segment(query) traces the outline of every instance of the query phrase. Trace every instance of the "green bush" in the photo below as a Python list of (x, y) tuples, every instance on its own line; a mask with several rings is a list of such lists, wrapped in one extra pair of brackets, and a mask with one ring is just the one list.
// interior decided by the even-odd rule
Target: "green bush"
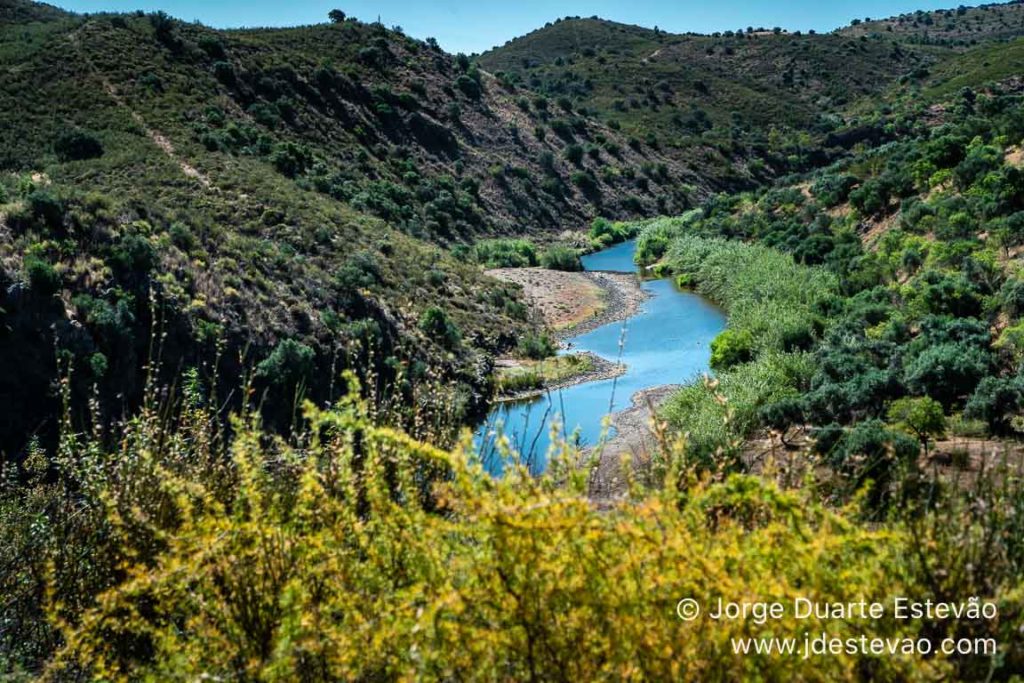
[[(868, 420), (859, 423), (849, 430), (826, 442), (819, 439), (817, 446), (830, 463), (848, 477), (841, 483), (851, 491), (868, 490), (867, 502), (871, 509), (880, 511), (888, 507), (893, 497), (892, 486), (902, 472), (915, 468), (920, 449), (915, 440), (901, 433), (888, 430), (880, 420)], [(824, 451), (826, 444), (830, 449)]]
[(599, 217), (592, 222), (589, 234), (592, 243), (599, 248), (628, 240), (636, 236), (641, 228), (641, 223), (633, 222), (612, 222), (605, 218)]
[(29, 209), (35, 219), (52, 229), (57, 229), (61, 227), (64, 219), (64, 206), (63, 202), (47, 190), (35, 190), (28, 195), (27, 200)]
[(471, 253), (474, 261), (488, 268), (516, 268), (537, 266), (538, 258), (535, 246), (529, 240), (521, 239), (499, 238), (498, 239), (482, 240), (473, 245)]
[(230, 62), (221, 60), (223, 61), (218, 61), (213, 64), (213, 69), (215, 77), (221, 82), (230, 86), (235, 84), (236, 78), (234, 68)]
[(157, 258), (156, 250), (150, 241), (143, 235), (132, 233), (124, 234), (112, 247), (107, 261), (115, 271), (123, 275), (140, 274), (148, 273), (155, 266)]
[(436, 306), (426, 308), (420, 319), (419, 326), (421, 331), (429, 338), (445, 348), (454, 349), (458, 346), (461, 339), (461, 334), (458, 328), (448, 317), (444, 310)]
[(96, 158), (102, 156), (104, 152), (102, 144), (96, 136), (90, 132), (79, 130), (72, 130), (61, 133), (54, 143), (54, 151), (60, 161), (64, 162)]
[(315, 354), (312, 348), (292, 339), (283, 339), (273, 350), (266, 359), (257, 365), (256, 375), (273, 385), (289, 387), (294, 387), (307, 384), (311, 377), (314, 368)]
[(580, 188), (581, 192), (590, 199), (596, 199), (600, 193), (600, 187), (595, 177), (588, 171), (574, 171), (571, 176), (571, 180), (573, 184)]
[(582, 265), (578, 253), (574, 249), (563, 246), (555, 246), (546, 250), (541, 254), (540, 261), (541, 266), (548, 269), (566, 271), (578, 271), (582, 270)]
[(26, 278), (32, 290), (44, 295), (51, 295), (57, 292), (61, 286), (61, 279), (53, 265), (37, 254), (29, 254), (24, 257), (23, 265)]
[(455, 82), (455, 86), (468, 97), (475, 100), (480, 98), (482, 94), (482, 90), (479, 82), (468, 75), (464, 74), (458, 76)]
[(737, 330), (727, 329), (713, 339), (710, 346), (711, 350), (710, 365), (713, 369), (724, 370), (741, 363), (749, 362), (754, 356), (754, 343), (752, 335), (747, 330)]
[(850, 191), (855, 187), (857, 180), (855, 176), (848, 174), (826, 174), (819, 178), (811, 187), (811, 192), (822, 206), (829, 208), (843, 203), (849, 196)]
[(578, 144), (573, 143), (566, 146), (563, 155), (570, 163), (578, 165), (582, 162), (584, 155), (583, 147)]
[(305, 146), (290, 142), (283, 142), (275, 145), (271, 154), (270, 161), (279, 172), (288, 177), (293, 178), (305, 172), (312, 164), (312, 154)]
[(536, 333), (530, 332), (523, 336), (519, 341), (517, 347), (517, 352), (519, 356), (532, 359), (540, 360), (554, 355), (557, 347), (553, 341), (544, 333)]

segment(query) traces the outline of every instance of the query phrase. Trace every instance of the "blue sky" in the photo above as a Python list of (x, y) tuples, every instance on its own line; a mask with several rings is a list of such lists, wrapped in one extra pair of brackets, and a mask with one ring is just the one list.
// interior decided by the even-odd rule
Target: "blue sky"
[(853, 18), (883, 17), (921, 9), (954, 8), (961, 0), (648, 0), (575, 0), (556, 2), (541, 0), (504, 0), (495, 3), (476, 0), (435, 0), (426, 2), (409, 0), (225, 0), (49, 0), (53, 4), (79, 12), (148, 10), (161, 9), (183, 20), (197, 20), (214, 27), (283, 26), (324, 22), (328, 11), (335, 7), (363, 20), (376, 20), (378, 16), (387, 26), (401, 25), (408, 34), (419, 38), (434, 37), (450, 52), (479, 52), (523, 34), (561, 16), (597, 16), (618, 21), (652, 27), (656, 25), (670, 32), (709, 32), (753, 26), (780, 26), (786, 29), (827, 31), (846, 24)]

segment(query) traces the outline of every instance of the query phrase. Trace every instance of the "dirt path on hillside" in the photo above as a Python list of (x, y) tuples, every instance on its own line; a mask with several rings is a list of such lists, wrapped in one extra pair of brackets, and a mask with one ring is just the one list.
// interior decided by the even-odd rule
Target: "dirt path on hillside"
[(107, 95), (120, 107), (127, 111), (133, 120), (146, 134), (157, 147), (171, 160), (176, 163), (185, 175), (196, 180), (206, 188), (212, 187), (212, 183), (208, 176), (177, 155), (170, 140), (160, 132), (148, 126), (144, 119), (121, 95), (114, 86), (102, 73), (81, 47), (81, 42), (79, 32), (89, 24), (84, 24), (79, 29), (69, 35), (69, 39), (79, 56), (102, 86)]

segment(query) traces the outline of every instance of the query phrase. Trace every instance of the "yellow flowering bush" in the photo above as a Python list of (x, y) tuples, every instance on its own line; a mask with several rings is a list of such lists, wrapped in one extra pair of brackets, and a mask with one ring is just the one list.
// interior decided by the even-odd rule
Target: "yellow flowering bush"
[[(706, 614), (716, 600), (790, 602), (797, 596), (830, 601), (881, 600), (904, 590), (901, 532), (859, 525), (846, 511), (827, 510), (803, 491), (787, 491), (753, 477), (735, 475), (722, 482), (641, 492), (609, 508), (596, 508), (585, 495), (585, 471), (563, 464), (539, 479), (512, 467), (502, 479), (490, 478), (470, 454), (469, 443), (449, 453), (370, 422), (365, 405), (353, 399), (327, 412), (306, 406), (307, 436), (290, 442), (268, 438), (256, 425), (237, 421), (225, 475), (209, 477), (198, 453), (172, 458), (159, 454), (168, 444), (156, 434), (131, 436), (135, 464), (121, 464), (100, 497), (121, 550), (120, 577), (86, 609), (73, 612), (51, 595), (51, 614), (62, 630), (65, 643), (47, 670), (52, 680), (77, 671), (105, 680), (668, 680), (933, 680), (949, 670), (946, 660), (900, 656), (734, 655), (731, 638), (751, 636), (803, 637), (805, 631), (841, 637), (916, 637), (912, 624), (786, 618), (765, 623), (713, 620)], [(698, 599), (706, 613), (689, 622), (676, 615), (682, 598)], [(182, 453), (211, 446), (188, 438), (176, 442)], [(129, 483), (134, 479), (154, 486), (148, 495)]]

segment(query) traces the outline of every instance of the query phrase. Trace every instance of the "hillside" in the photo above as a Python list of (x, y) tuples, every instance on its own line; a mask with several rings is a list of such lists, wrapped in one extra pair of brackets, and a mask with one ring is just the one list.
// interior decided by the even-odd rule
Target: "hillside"
[[(965, 467), (988, 467), (992, 454), (970, 440), (995, 439), (997, 452), (1018, 452), (1024, 395), (1019, 363), (1024, 355), (1024, 220), (1024, 177), (1021, 148), (1024, 137), (1023, 98), (1020, 89), (997, 83), (963, 90), (939, 104), (898, 112), (899, 140), (862, 151), (822, 171), (759, 192), (719, 197), (683, 218), (658, 222), (641, 235), (641, 256), (719, 299), (731, 311), (729, 330), (712, 344), (712, 364), (734, 415), (729, 428), (723, 431), (720, 411), (703, 386), (695, 385), (681, 392), (665, 411), (676, 428), (691, 433), (691, 444), (704, 458), (725, 443), (729, 429), (744, 439), (761, 429), (810, 431), (816, 451), (844, 476), (860, 476), (852, 456), (867, 438), (877, 444), (891, 438), (876, 431), (883, 426), (906, 430), (906, 420), (931, 420), (916, 433), (923, 442), (950, 434), (944, 448), (959, 450)], [(752, 377), (772, 378), (753, 389)], [(872, 467), (900, 467), (892, 461)], [(911, 419), (900, 411), (917, 410)]]
[(1018, 0), (1006, 3), (986, 4), (975, 7), (959, 6), (955, 8), (928, 12), (921, 10), (888, 18), (867, 18), (854, 20), (851, 25), (840, 30), (841, 34), (855, 37), (881, 35), (892, 37), (904, 42), (922, 45), (938, 45), (962, 49), (982, 43), (1010, 39), (1020, 36), (1024, 28), (1024, 5)]
[[(709, 193), (711, 185), (687, 160), (486, 72), (467, 59), (377, 25), (348, 20), (290, 29), (217, 31), (157, 14), (79, 16), (21, 0), (6, 0), (0, 8), (0, 162), (5, 193), (2, 215), (5, 345), (17, 369), (4, 378), (5, 397), (25, 385), (33, 387), (0, 443), (14, 448), (18, 423), (53, 423), (55, 347), (82, 368), (75, 386), (82, 395), (95, 380), (113, 405), (138, 400), (155, 317), (170, 328), (163, 357), (172, 372), (210, 360), (217, 338), (231, 377), (266, 360), (285, 339), (302, 345), (291, 357), (308, 377), (330, 377), (335, 358), (355, 340), (375, 347), (376, 362), (395, 370), (398, 357), (422, 363), (467, 388), (459, 412), (481, 407), (488, 393), (490, 355), (513, 346), (528, 325), (516, 292), (451, 259), (443, 248), (493, 235), (550, 235), (587, 226), (596, 215), (619, 218), (684, 210)], [(431, 334), (421, 318), (438, 306), (459, 334)], [(34, 281), (26, 262), (55, 271), (47, 285)], [(264, 378), (262, 391), (291, 391)], [(164, 308), (153, 316), (154, 296)]]
[(686, 160), (720, 188), (739, 188), (800, 166), (811, 144), (806, 135), (818, 136), (842, 125), (842, 107), (864, 97), (881, 92), (887, 84), (933, 59), (929, 56), (877, 36), (863, 41), (836, 35), (800, 35), (769, 31), (729, 32), (718, 35), (679, 35), (601, 20), (566, 18), (482, 55), (478, 61), (488, 70), (505, 74), (554, 98), (563, 98), (631, 134), (666, 150), (666, 154)]
[[(895, 19), (885, 22), (861, 23), (830, 34), (790, 33), (780, 28), (764, 29), (746, 28), (712, 35), (674, 34), (592, 18), (565, 18), (485, 53), (479, 57), (480, 65), (600, 117), (627, 133), (659, 146), (667, 155), (686, 161), (719, 189), (741, 189), (766, 179), (829, 162), (860, 137), (844, 138), (853, 110), (901, 83), (916, 85), (968, 46), (1015, 37), (1024, 32), (1018, 4), (972, 9), (961, 15), (954, 10), (943, 25), (955, 27), (929, 41), (909, 30), (925, 19)], [(969, 34), (970, 41), (953, 40)], [(881, 135), (871, 134), (877, 144)]]

